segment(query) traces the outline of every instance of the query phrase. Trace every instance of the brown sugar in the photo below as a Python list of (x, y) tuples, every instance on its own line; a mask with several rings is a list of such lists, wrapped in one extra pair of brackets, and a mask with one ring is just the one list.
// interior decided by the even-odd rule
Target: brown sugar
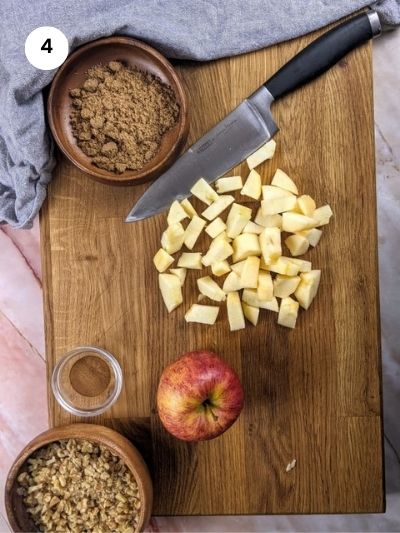
[(88, 70), (87, 77), (82, 87), (70, 90), (73, 108), (70, 117), (71, 126), (78, 145), (96, 166), (111, 172), (121, 173), (127, 170), (139, 170), (156, 156), (161, 143), (162, 136), (176, 124), (179, 114), (179, 107), (172, 89), (163, 83), (154, 75), (123, 64), (117, 61), (111, 61), (107, 66), (97, 65)]

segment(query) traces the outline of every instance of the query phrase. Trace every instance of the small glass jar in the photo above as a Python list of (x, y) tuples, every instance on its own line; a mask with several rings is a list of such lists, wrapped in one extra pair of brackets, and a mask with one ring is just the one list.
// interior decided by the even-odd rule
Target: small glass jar
[(64, 409), (72, 414), (83, 417), (95, 416), (104, 412), (115, 403), (121, 391), (123, 380), (121, 367), (115, 357), (104, 349), (94, 346), (80, 346), (68, 352), (59, 360), (54, 369), (51, 382), (53, 392), (57, 401)]

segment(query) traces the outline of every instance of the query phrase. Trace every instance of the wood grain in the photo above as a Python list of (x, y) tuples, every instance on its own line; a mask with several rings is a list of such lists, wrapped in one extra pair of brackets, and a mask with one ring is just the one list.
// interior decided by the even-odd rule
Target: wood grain
[[(307, 313), (301, 313), (294, 332), (276, 325), (276, 314), (264, 312), (258, 327), (230, 334), (225, 316), (212, 328), (183, 322), (184, 311), (196, 297), (195, 273), (189, 274), (184, 294), (187, 304), (168, 316), (160, 298), (152, 262), (165, 221), (165, 215), (128, 226), (122, 220), (146, 187), (117, 189), (94, 183), (63, 159), (59, 163), (41, 219), (48, 368), (49, 376), (57, 359), (68, 349), (83, 343), (99, 344), (114, 353), (123, 366), (125, 385), (119, 402), (105, 415), (95, 420), (125, 430), (135, 443), (137, 434), (151, 464), (155, 489), (154, 515), (277, 513), (329, 513), (380, 512), (384, 510), (382, 444), (376, 214), (371, 55), (369, 43), (355, 51), (322, 78), (275, 105), (272, 111), (281, 130), (276, 137), (278, 146), (275, 158), (261, 168), (265, 183), (279, 165), (293, 177), (302, 192), (313, 195), (319, 204), (330, 202), (335, 215), (319, 246), (307, 254), (315, 266), (323, 270), (319, 295)], [(240, 373), (246, 394), (245, 410), (237, 423), (223, 436), (211, 442), (196, 444), (180, 443), (163, 431), (156, 413), (155, 394), (161, 370), (183, 352), (195, 349), (214, 349)], [(193, 142), (316, 35), (312, 35), (268, 49), (207, 64), (183, 63), (177, 65), (189, 89), (191, 109), (191, 130), (189, 142)], [(50, 393), (50, 422), (54, 426), (74, 420), (55, 403)], [(287, 474), (286, 465), (295, 457), (297, 466)]]

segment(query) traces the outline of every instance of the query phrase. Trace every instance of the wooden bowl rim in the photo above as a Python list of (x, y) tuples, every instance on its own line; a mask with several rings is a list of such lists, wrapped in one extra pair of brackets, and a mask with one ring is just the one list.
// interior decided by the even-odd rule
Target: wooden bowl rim
[(142, 456), (135, 446), (122, 434), (110, 428), (97, 424), (75, 423), (51, 428), (41, 433), (34, 438), (23, 448), (14, 461), (7, 475), (5, 487), (5, 504), (7, 516), (12, 530), (16, 532), (21, 531), (19, 523), (15, 517), (11, 495), (12, 489), (17, 480), (18, 473), (29, 457), (37, 450), (53, 442), (70, 439), (81, 440), (86, 440), (106, 446), (120, 457), (132, 473), (139, 489), (141, 508), (138, 523), (138, 531), (142, 531), (150, 518), (153, 501), (153, 492), (152, 481), (146, 464)]
[[(168, 59), (154, 48), (144, 42), (128, 36), (111, 36), (94, 40), (80, 46), (73, 51), (58, 70), (52, 81), (47, 102), (47, 116), (51, 132), (58, 146), (64, 155), (77, 167), (85, 173), (104, 183), (122, 185), (139, 184), (152, 179), (157, 176), (170, 159), (175, 160), (186, 139), (189, 128), (188, 100), (183, 81)], [(176, 88), (172, 87), (180, 106), (176, 137), (169, 150), (157, 164), (149, 167), (145, 170), (132, 171), (116, 174), (102, 169), (102, 173), (96, 170), (95, 165), (87, 166), (76, 158), (65, 146), (59, 137), (54, 118), (53, 105), (56, 92), (59, 87), (60, 79), (66, 69), (88, 51), (104, 44), (125, 44), (142, 49), (149, 54), (149, 56), (158, 60), (175, 82)]]

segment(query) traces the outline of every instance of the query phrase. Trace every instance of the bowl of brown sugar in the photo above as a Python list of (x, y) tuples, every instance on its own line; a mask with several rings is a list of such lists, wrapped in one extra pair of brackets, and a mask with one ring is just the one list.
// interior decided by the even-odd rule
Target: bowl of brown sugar
[(79, 48), (72, 53), (56, 74), (50, 90), (47, 107), (49, 123), (54, 139), (65, 156), (80, 169), (98, 181), (109, 184), (124, 185), (138, 184), (157, 178), (173, 163), (180, 153), (186, 141), (189, 129), (187, 96), (180, 77), (169, 61), (153, 48), (144, 43), (128, 37), (110, 37), (91, 42)]

